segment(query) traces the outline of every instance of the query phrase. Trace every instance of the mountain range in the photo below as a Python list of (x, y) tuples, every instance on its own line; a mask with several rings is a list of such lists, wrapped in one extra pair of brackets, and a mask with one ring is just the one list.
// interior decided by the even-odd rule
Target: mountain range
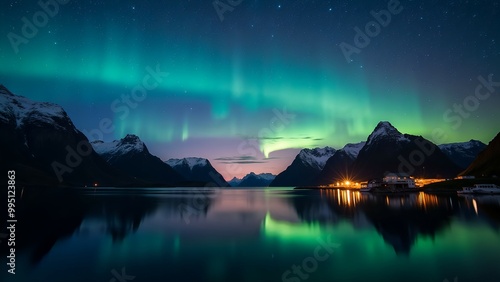
[(323, 170), (321, 172), (316, 179), (314, 184), (319, 185), (326, 185), (331, 183), (336, 180), (343, 180), (349, 177), (349, 172), (350, 168), (358, 156), (360, 150), (364, 147), (366, 142), (361, 142), (353, 144), (348, 144), (341, 149), (336, 151), (334, 155), (328, 159)]
[(266, 173), (256, 174), (253, 171), (245, 176), (241, 179), (239, 179), (235, 177), (233, 179), (229, 181), (229, 184), (233, 187), (268, 187), (275, 178), (277, 176), (270, 173)]
[(50, 103), (35, 102), (24, 97), (15, 95), (0, 84), (0, 139), (0, 169), (5, 170), (15, 170), (17, 177), (18, 183), (28, 185), (60, 185), (83, 186), (98, 183), (104, 185), (118, 185), (122, 186), (135, 185), (140, 185), (141, 183), (108, 165), (92, 148), (86, 136), (76, 128), (67, 114), (60, 106)]
[(111, 142), (95, 141), (91, 143), (83, 133), (77, 129), (65, 111), (58, 105), (50, 103), (36, 102), (21, 96), (15, 95), (2, 85), (0, 85), (0, 132), (3, 138), (0, 139), (0, 170), (15, 170), (18, 184), (33, 186), (143, 186), (229, 186), (222, 177), (210, 164), (208, 160), (204, 160), (204, 165), (195, 165), (188, 176), (182, 165), (173, 167), (150, 153), (146, 145), (136, 135), (127, 135), (122, 139)]
[(457, 143), (443, 144), (438, 146), (444, 154), (448, 156), (454, 163), (462, 169), (466, 168), (473, 162), (480, 152), (486, 148), (486, 144), (482, 143), (481, 141), (475, 140), (469, 140), (471, 141)]
[(95, 152), (99, 154), (108, 164), (117, 169), (124, 172), (128, 175), (145, 182), (149, 184), (148, 186), (179, 186), (188, 179), (182, 176), (171, 167), (157, 157), (152, 155), (145, 144), (140, 140), (138, 136), (129, 134), (122, 139), (106, 143), (100, 140), (91, 142)]
[(350, 171), (351, 176), (357, 179), (365, 180), (382, 177), (386, 172), (393, 172), (404, 173), (415, 176), (430, 178), (453, 178), (462, 170), (458, 166), (449, 159), (435, 144), (421, 136), (417, 136), (408, 134), (403, 134), (396, 129), (390, 122), (384, 121), (377, 124), (374, 130), (368, 137), (366, 143), (360, 151), (358, 156), (351, 166)]
[(326, 148), (305, 149), (301, 150), (292, 163), (286, 169), (286, 170), (277, 175), (275, 179), (271, 182), (269, 186), (274, 187), (301, 186), (315, 185), (317, 177), (320, 174), (329, 158), (335, 154), (336, 150), (330, 147), (324, 147)]
[[(146, 145), (136, 135), (127, 135), (123, 139), (110, 142), (94, 141), (90, 143), (86, 136), (76, 128), (66, 112), (59, 106), (52, 103), (36, 102), (21, 96), (15, 95), (0, 84), (0, 143), (0, 170), (15, 170), (20, 184), (36, 186), (44, 185), (57, 186), (194, 186), (209, 185), (225, 187), (230, 186), (207, 159), (197, 158), (171, 159), (164, 162), (150, 153)], [(461, 175), (491, 176), (500, 174), (500, 139), (498, 135), (487, 146), (480, 141), (472, 140), (467, 142), (437, 145), (422, 137), (399, 132), (391, 123), (384, 121), (379, 123), (365, 141), (354, 144), (348, 144), (341, 149), (336, 150), (330, 147), (301, 150), (290, 165), (278, 175), (250, 173), (242, 179), (234, 179), (230, 181), (233, 186), (245, 187), (264, 186), (297, 186), (330, 184), (336, 180), (353, 179), (366, 180), (380, 177), (387, 172), (397, 172), (430, 178), (452, 178), (462, 171)]]
[(230, 186), (225, 180), (221, 174), (215, 169), (207, 159), (202, 158), (188, 157), (190, 158), (176, 159), (170, 159), (164, 162), (171, 167), (179, 174), (186, 179), (188, 179), (191, 181), (210, 184), (207, 186), (218, 187), (228, 187)]
[[(328, 159), (320, 171), (312, 169), (313, 165), (307, 165), (309, 157), (304, 158), (304, 152), (310, 152), (305, 149), (299, 153), (291, 165), (276, 177), (271, 186), (291, 186), (291, 183), (300, 183), (305, 186), (326, 185), (345, 180), (353, 180), (364, 181), (375, 178), (381, 178), (387, 172), (403, 173), (419, 177), (432, 178), (450, 178), (454, 177), (468, 166), (486, 146), (482, 142), (475, 140), (459, 143), (446, 144), (438, 146), (421, 136), (400, 133), (390, 122), (381, 121), (374, 129), (364, 142), (349, 144), (339, 150), (330, 149), (333, 154)], [(322, 150), (317, 148), (312, 150)], [(485, 156), (490, 156), (489, 152)]]

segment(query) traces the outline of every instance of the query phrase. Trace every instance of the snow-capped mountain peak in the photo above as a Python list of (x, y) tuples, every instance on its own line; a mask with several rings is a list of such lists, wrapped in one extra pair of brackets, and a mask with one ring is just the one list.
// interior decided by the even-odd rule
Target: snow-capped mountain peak
[(272, 181), (276, 176), (270, 173), (265, 173), (255, 174), (254, 172), (250, 172), (250, 173), (243, 177), (242, 180), (249, 179), (247, 178), (253, 177), (260, 178), (260, 179)]
[(138, 136), (129, 134), (120, 140), (115, 140), (111, 142), (104, 142), (100, 140), (92, 141), (91, 143), (93, 147), (95, 152), (102, 156), (103, 155), (110, 156), (108, 157), (124, 155), (131, 152), (140, 152), (147, 151), (146, 145), (142, 142)]
[(302, 161), (303, 163), (319, 170), (322, 170), (325, 165), (327, 161), (336, 151), (334, 148), (328, 147), (323, 148), (305, 149), (304, 149), (300, 151), (299, 155), (298, 156)]
[(42, 102), (36, 102), (22, 96), (15, 95), (2, 85), (0, 85), (0, 121), (7, 122), (15, 120), (16, 124), (16, 127), (20, 128), (27, 123), (41, 125), (50, 125), (57, 129), (77, 131), (67, 114), (61, 106), (52, 103)]
[(229, 185), (222, 175), (215, 169), (207, 159), (203, 158), (191, 157), (186, 158), (178, 159), (170, 159), (163, 162), (171, 167), (180, 174), (187, 180), (192, 181), (202, 181), (216, 186), (223, 187), (228, 187)]
[(374, 141), (379, 139), (382, 138), (389, 138), (393, 139), (397, 141), (405, 141), (410, 142), (410, 140), (406, 137), (393, 126), (390, 122), (386, 121), (380, 121), (374, 130), (369, 136), (367, 140), (366, 145), (371, 145)]
[(359, 153), (364, 146), (365, 146), (366, 142), (362, 141), (364, 142), (354, 143), (350, 143), (345, 145), (344, 148), (340, 149), (343, 151), (353, 159), (356, 159)]
[(241, 179), (239, 179), (235, 177), (233, 179), (229, 181), (229, 184), (233, 187), (267, 187), (275, 178), (277, 176), (270, 173), (263, 173), (257, 174), (253, 172), (250, 172), (250, 173), (246, 175)]
[(172, 167), (173, 167), (181, 165), (187, 165), (190, 169), (191, 170), (196, 166), (205, 166), (208, 164), (208, 160), (203, 158), (189, 157), (188, 158), (178, 159), (170, 159), (164, 162), (166, 163)]

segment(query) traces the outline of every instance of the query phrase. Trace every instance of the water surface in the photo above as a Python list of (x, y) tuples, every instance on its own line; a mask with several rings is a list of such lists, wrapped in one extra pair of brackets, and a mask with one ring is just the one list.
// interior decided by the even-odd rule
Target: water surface
[(16, 275), (8, 274), (5, 260), (6, 249), (2, 247), (2, 281), (101, 281), (105, 282), (144, 281), (375, 281), (500, 281), (500, 196), (461, 197), (451, 194), (434, 195), (422, 193), (393, 196), (375, 195), (343, 190), (237, 189), (176, 188), (152, 189), (99, 189), (80, 189), (69, 192), (23, 191), (18, 203)]

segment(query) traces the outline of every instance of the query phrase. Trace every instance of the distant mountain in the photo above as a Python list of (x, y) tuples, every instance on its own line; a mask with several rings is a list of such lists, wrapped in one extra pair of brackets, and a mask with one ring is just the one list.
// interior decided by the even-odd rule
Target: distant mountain
[(243, 179), (234, 178), (228, 183), (233, 187), (267, 187), (275, 178), (277, 176), (270, 173), (266, 173), (256, 174), (252, 172), (241, 178)]
[(352, 144), (347, 144), (343, 149), (337, 150), (333, 156), (329, 158), (324, 168), (319, 175), (317, 179), (317, 185), (325, 185), (333, 183), (337, 181), (337, 180), (342, 181), (346, 179), (351, 177), (352, 171), (351, 173), (350, 168), (356, 159), (361, 149), (365, 146), (366, 142), (362, 142), (358, 143)]
[(500, 132), (496, 136), (478, 156), (467, 169), (459, 175), (473, 175), (479, 177), (500, 176)]
[(242, 180), (242, 179), (235, 177), (233, 177), (229, 182), (228, 180), (228, 184), (232, 187), (238, 187)]
[(382, 177), (387, 172), (395, 172), (406, 173), (415, 176), (433, 178), (446, 178), (456, 176), (461, 169), (455, 164), (432, 142), (420, 136), (416, 136), (408, 134), (403, 134), (400, 132), (388, 122), (380, 122), (369, 136), (365, 145), (360, 151), (358, 156), (351, 167), (351, 173), (356, 179), (365, 180)]
[(476, 158), (480, 152), (486, 148), (486, 144), (482, 143), (481, 141), (475, 140), (471, 140), (467, 142), (454, 143), (438, 145), (442, 152), (446, 154), (452, 161), (462, 169), (466, 169)]
[(128, 175), (137, 179), (143, 180), (151, 185), (174, 186), (179, 185), (186, 180), (182, 176), (156, 156), (153, 156), (138, 136), (129, 134), (122, 139), (106, 143), (102, 141), (93, 141), (92, 146), (97, 153), (113, 167), (122, 171)]
[(0, 142), (0, 169), (15, 170), (18, 182), (27, 185), (64, 185), (81, 186), (94, 184), (120, 186), (137, 184), (134, 180), (114, 169), (95, 153), (85, 135), (77, 129), (62, 107), (53, 103), (36, 102), (21, 96), (15, 95), (3, 86), (0, 85)]
[(286, 170), (277, 175), (275, 179), (271, 182), (270, 186), (276, 187), (297, 186), (302, 186), (313, 185), (316, 183), (316, 179), (322, 170), (328, 160), (336, 151), (335, 149), (328, 147), (323, 148), (305, 149), (301, 150), (292, 163)]
[(170, 159), (164, 162), (171, 167), (178, 173), (182, 176), (189, 181), (202, 182), (211, 183), (209, 184), (213, 186), (224, 187), (229, 187), (229, 185), (222, 176), (211, 164), (207, 159), (190, 157), (191, 158), (175, 159)]

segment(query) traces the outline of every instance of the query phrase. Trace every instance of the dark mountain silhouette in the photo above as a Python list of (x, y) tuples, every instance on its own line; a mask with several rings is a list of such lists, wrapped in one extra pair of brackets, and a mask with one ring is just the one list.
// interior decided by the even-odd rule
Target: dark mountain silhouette
[(473, 175), (479, 177), (500, 176), (500, 132), (496, 136), (478, 156), (467, 169), (459, 175)]
[(123, 186), (138, 184), (133, 179), (111, 167), (93, 151), (92, 147), (84, 134), (77, 130), (65, 111), (58, 105), (50, 103), (35, 102), (24, 97), (15, 95), (4, 87), (0, 86), (0, 140), (0, 169), (5, 170), (15, 170), (18, 183), (28, 185), (46, 185), (51, 186), (62, 185), (81, 186), (94, 184)]
[(191, 158), (175, 159), (171, 159), (164, 162), (170, 166), (178, 173), (182, 176), (188, 181), (201, 182), (208, 183), (204, 186), (229, 187), (229, 184), (225, 180), (221, 174), (215, 169), (207, 159), (190, 157)]
[(467, 142), (456, 143), (444, 144), (438, 146), (441, 150), (444, 153), (457, 165), (462, 169), (465, 169), (477, 158), (478, 154), (486, 148), (486, 144), (482, 143), (481, 141), (475, 140), (471, 140)]
[(422, 137), (408, 134), (402, 134), (388, 122), (380, 122), (369, 136), (365, 145), (361, 150), (357, 158), (351, 167), (352, 174), (355, 175), (357, 180), (368, 180), (374, 178), (382, 177), (387, 172), (395, 172), (404, 173), (419, 177), (438, 178), (442, 178), (455, 177), (461, 169), (455, 164), (432, 142)]
[(324, 168), (321, 172), (317, 179), (317, 185), (327, 185), (338, 181), (342, 181), (355, 177), (350, 170), (352, 165), (356, 159), (360, 151), (364, 146), (366, 142), (361, 142), (354, 144), (348, 144), (343, 148), (335, 152), (333, 156), (329, 158)]
[(328, 159), (334, 154), (336, 150), (329, 147), (325, 148), (305, 149), (301, 150), (292, 163), (286, 170), (277, 175), (275, 179), (271, 182), (270, 186), (276, 187), (297, 186), (315, 185), (316, 179), (325, 165)]
[(100, 141), (93, 141), (92, 145), (97, 153), (112, 166), (117, 169), (124, 172), (128, 175), (153, 185), (170, 186), (177, 186), (186, 180), (183, 177), (160, 159), (150, 153), (145, 144), (141, 141), (139, 137), (135, 135), (128, 135), (122, 139), (107, 143)]
[(228, 183), (233, 187), (267, 187), (274, 180), (276, 176), (269, 173), (255, 174), (253, 171), (245, 176), (241, 179), (234, 178)]

